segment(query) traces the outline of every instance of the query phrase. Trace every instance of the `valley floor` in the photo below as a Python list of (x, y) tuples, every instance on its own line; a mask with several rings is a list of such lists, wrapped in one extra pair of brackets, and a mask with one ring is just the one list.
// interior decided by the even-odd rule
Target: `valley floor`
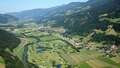
[[(18, 47), (15, 48), (13, 54), (17, 55), (17, 57), (21, 60), (24, 65), (22, 65), (26, 68), (62, 68), (120, 68), (120, 56), (118, 55), (115, 57), (111, 57), (105, 56), (105, 54), (104, 50), (101, 50), (97, 48), (97, 46), (101, 46), (103, 44), (94, 43), (96, 42), (91, 42), (87, 44), (83, 43), (80, 38), (81, 38), (81, 36), (75, 35), (68, 36), (63, 34), (62, 32), (66, 31), (62, 28), (51, 28), (45, 27), (41, 29), (37, 27), (31, 28), (31, 26), (29, 27), (21, 28), (17, 28), (12, 31), (19, 39), (20, 37), (21, 42)], [(0, 57), (0, 68), (5, 68), (5, 64), (4, 60)]]
[[(86, 45), (81, 42), (75, 42), (75, 40), (79, 38), (79, 36), (77, 37), (70, 38), (66, 37), (59, 33), (55, 32), (45, 32), (47, 31), (42, 32), (36, 29), (25, 28), (23, 29), (16, 29), (15, 33), (20, 37), (23, 38), (20, 40), (24, 41), (15, 49), (15, 52), (22, 61), (23, 59), (24, 64), (31, 63), (35, 64), (36, 65), (40, 68), (73, 68), (120, 68), (120, 60), (119, 62), (120, 57), (118, 56), (111, 58), (107, 57), (103, 57), (103, 53), (102, 53), (95, 49), (97, 48), (90, 48), (90, 49), (86, 47)], [(79, 41), (81, 40), (76, 40)]]

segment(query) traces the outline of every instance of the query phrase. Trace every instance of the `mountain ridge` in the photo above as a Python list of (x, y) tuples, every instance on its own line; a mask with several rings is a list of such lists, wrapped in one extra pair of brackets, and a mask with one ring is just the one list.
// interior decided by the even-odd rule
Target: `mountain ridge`
[(0, 23), (5, 24), (9, 22), (17, 21), (19, 19), (11, 15), (7, 14), (0, 14)]
[[(85, 3), (83, 2), (71, 2), (71, 3), (64, 5), (54, 7), (43, 9), (39, 8), (41, 9), (38, 8), (38, 9), (27, 10), (19, 12), (11, 13), (6, 13), (14, 16), (15, 16), (20, 19), (27, 19), (31, 18), (35, 19), (36, 17), (40, 18), (38, 17), (51, 16), (53, 15), (57, 12), (58, 13), (64, 12), (73, 8), (74, 7), (75, 7), (80, 4)], [(53, 14), (51, 14), (52, 11)], [(72, 6), (73, 6), (73, 7), (72, 8)]]

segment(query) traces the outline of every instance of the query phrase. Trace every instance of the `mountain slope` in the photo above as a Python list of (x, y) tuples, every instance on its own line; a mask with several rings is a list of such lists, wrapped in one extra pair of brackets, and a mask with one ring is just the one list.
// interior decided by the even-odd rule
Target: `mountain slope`
[(5, 14), (0, 14), (0, 23), (5, 24), (9, 22), (17, 21), (18, 19), (15, 17), (11, 15)]
[[(120, 7), (119, 9), (120, 4), (119, 6), (120, 3), (115, 0), (93, 0), (89, 1), (86, 3), (85, 4), (81, 9), (79, 9), (80, 11), (76, 13), (74, 13), (70, 15), (68, 15), (65, 19), (67, 20), (63, 23), (67, 24), (64, 26), (67, 27), (69, 29), (71, 29), (71, 31), (80, 32), (84, 32), (88, 31), (86, 32), (92, 31), (97, 28), (98, 30), (98, 28), (103, 29), (103, 30), (107, 28), (108, 25), (115, 25), (112, 27), (117, 28), (114, 30), (118, 30), (119, 29), (118, 27), (120, 26), (118, 23), (117, 25), (114, 23), (109, 22), (111, 21), (103, 21), (101, 20), (106, 20), (106, 18), (110, 20), (111, 19), (117, 19), (118, 21), (120, 14)], [(76, 29), (73, 29), (74, 28)]]

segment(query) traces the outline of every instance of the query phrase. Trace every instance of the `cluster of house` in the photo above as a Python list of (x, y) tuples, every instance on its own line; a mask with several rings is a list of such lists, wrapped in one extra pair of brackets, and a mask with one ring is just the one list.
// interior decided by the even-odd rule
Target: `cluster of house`
[(40, 26), (38, 29), (39, 31), (44, 32), (53, 33), (51, 32), (63, 33), (65, 32), (65, 29), (58, 27), (59, 28), (55, 27), (57, 28), (53, 28), (49, 26)]

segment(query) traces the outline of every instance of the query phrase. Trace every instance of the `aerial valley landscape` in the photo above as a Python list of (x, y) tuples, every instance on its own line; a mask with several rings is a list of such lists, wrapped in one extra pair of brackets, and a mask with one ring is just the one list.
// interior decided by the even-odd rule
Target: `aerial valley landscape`
[(24, 11), (17, 12), (1, 13), (0, 16), (0, 68), (120, 68), (120, 1), (118, 0), (89, 0), (85, 2), (72, 2), (67, 4), (49, 8), (39, 9), (24, 10)]

